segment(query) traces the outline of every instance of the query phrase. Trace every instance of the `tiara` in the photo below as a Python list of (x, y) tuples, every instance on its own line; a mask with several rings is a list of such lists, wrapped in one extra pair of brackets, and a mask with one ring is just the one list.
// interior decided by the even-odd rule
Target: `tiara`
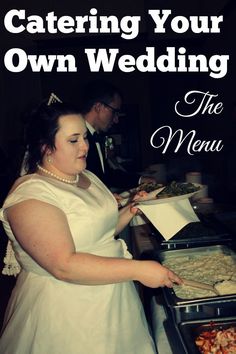
[(59, 99), (61, 98), (59, 98), (53, 93), (51, 93), (47, 104), (48, 106), (52, 104), (57, 102), (61, 103), (63, 102)]

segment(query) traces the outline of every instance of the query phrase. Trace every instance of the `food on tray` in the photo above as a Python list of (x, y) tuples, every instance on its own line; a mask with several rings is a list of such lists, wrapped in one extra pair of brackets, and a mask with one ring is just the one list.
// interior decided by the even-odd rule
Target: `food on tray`
[(136, 189), (135, 187), (135, 192), (144, 191), (148, 193), (149, 193), (163, 186), (163, 184), (162, 184), (151, 182), (147, 183), (144, 183), (140, 184)]
[[(119, 195), (115, 195), (119, 207), (124, 206), (134, 200), (133, 198), (139, 193), (140, 197), (135, 199), (135, 200), (139, 202), (144, 201), (156, 201), (156, 199), (161, 199), (179, 196), (191, 193), (198, 191), (201, 187), (191, 183), (178, 183), (173, 181), (166, 186), (162, 184), (151, 182), (147, 183), (143, 183), (137, 187), (129, 190), (129, 191), (124, 192)], [(140, 194), (143, 193), (143, 195)]]
[[(156, 197), (159, 199), (160, 198), (166, 198), (171, 197), (178, 196), (195, 192), (199, 190), (201, 186), (198, 186), (192, 183), (181, 183), (174, 181), (173, 181), (165, 187)], [(158, 189), (163, 186), (162, 184), (154, 183), (143, 183), (135, 189), (135, 192), (142, 191), (149, 193), (153, 191)]]
[(224, 354), (235, 354), (236, 352), (236, 327), (231, 327), (227, 329), (214, 329), (214, 326), (212, 330), (204, 331), (196, 338), (195, 343), (199, 349), (200, 353), (205, 354), (215, 353)]
[(196, 186), (195, 184), (191, 183), (179, 183), (175, 181), (173, 181), (165, 187), (158, 195), (158, 198), (164, 198), (178, 196), (195, 192), (199, 190), (200, 188), (200, 186)]
[(227, 294), (236, 294), (236, 282), (231, 280), (225, 280), (222, 282), (218, 283), (215, 285), (215, 289), (222, 295)]
[[(205, 283), (211, 285), (218, 283), (216, 287), (220, 294), (221, 295), (236, 293), (236, 261), (234, 257), (220, 252), (213, 253), (215, 254), (199, 255), (194, 255), (175, 257), (170, 257), (162, 263), (180, 276), (180, 277)], [(212, 291), (208, 290), (199, 289), (185, 285), (177, 286), (174, 286), (175, 293), (179, 298), (186, 299), (190, 299), (206, 297), (217, 296)]]

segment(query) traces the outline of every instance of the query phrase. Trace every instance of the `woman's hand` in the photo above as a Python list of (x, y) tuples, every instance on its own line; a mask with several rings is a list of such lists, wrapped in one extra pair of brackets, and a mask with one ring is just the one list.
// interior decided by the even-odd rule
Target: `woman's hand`
[(136, 193), (132, 199), (132, 203), (130, 205), (130, 212), (135, 215), (139, 215), (143, 213), (138, 209), (139, 208), (135, 206), (138, 205), (138, 201), (140, 200), (147, 195), (148, 195), (148, 193), (144, 191), (140, 191)]
[(133, 216), (137, 215), (141, 215), (142, 213), (142, 211), (138, 209), (137, 205), (139, 204), (135, 203), (131, 203), (130, 206), (130, 212)]
[(137, 205), (138, 203), (137, 202), (139, 199), (140, 198), (147, 194), (148, 193), (141, 191), (143, 192), (138, 192), (133, 198), (132, 196), (132, 201), (127, 204), (119, 209), (119, 218), (115, 233), (115, 235), (116, 235), (121, 232), (126, 225), (130, 222), (135, 215), (139, 215), (143, 213), (138, 209)]
[(138, 266), (137, 269), (137, 280), (143, 284), (144, 285), (151, 288), (162, 287), (166, 286), (167, 287), (172, 288), (174, 284), (179, 284), (179, 285), (183, 283), (181, 279), (173, 272), (169, 269), (163, 266), (159, 263), (155, 261), (140, 261)]
[(144, 197), (148, 195), (149, 194), (145, 191), (138, 191), (134, 196), (133, 195), (132, 202), (138, 201)]
[(135, 195), (128, 197), (125, 198), (120, 195), (116, 193), (113, 193), (113, 195), (117, 202), (118, 206), (118, 208), (121, 208), (126, 206), (130, 204), (130, 206), (136, 205), (135, 204), (136, 202), (143, 197), (145, 197), (148, 193), (144, 191), (140, 191), (135, 194)]

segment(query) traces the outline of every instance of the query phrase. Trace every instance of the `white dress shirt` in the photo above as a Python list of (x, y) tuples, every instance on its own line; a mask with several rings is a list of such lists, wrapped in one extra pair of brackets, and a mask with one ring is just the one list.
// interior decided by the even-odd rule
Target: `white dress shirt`
[[(98, 152), (101, 164), (103, 172), (105, 171), (104, 164), (104, 163), (101, 147), (99, 142), (96, 142), (96, 145)], [(87, 128), (92, 135), (97, 131), (86, 121), (85, 120), (86, 126)]]

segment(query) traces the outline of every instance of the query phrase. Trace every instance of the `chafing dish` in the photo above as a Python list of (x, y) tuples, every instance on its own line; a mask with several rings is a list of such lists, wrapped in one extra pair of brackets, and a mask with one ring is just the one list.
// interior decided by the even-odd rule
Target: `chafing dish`
[(204, 246), (220, 244), (227, 244), (232, 243), (233, 237), (231, 233), (219, 222), (210, 218), (211, 217), (204, 216), (201, 222), (194, 222), (190, 223), (177, 233), (176, 233), (174, 237), (167, 241), (166, 241), (156, 229), (151, 229), (152, 234), (158, 241), (160, 245), (160, 249), (166, 250), (173, 249), (191, 248), (194, 247)]
[(195, 343), (195, 339), (204, 331), (215, 329), (226, 329), (232, 327), (236, 327), (236, 317), (229, 317), (225, 318), (212, 318), (205, 320), (188, 321), (180, 323), (178, 326), (179, 334), (186, 353), (189, 354), (199, 354), (200, 352), (197, 347)]
[[(176, 296), (174, 289), (172, 289), (165, 287), (163, 290), (164, 298), (168, 308), (176, 323), (178, 323), (189, 320), (209, 318), (219, 316), (224, 317), (236, 315), (236, 294), (189, 299), (183, 299)], [(222, 245), (214, 245), (216, 246), (200, 247), (185, 249), (161, 251), (157, 253), (157, 259), (162, 263), (170, 257), (174, 257), (174, 258), (193, 255), (196, 256), (208, 255), (215, 253), (220, 253), (229, 255), (236, 256), (233, 250), (226, 246)]]

